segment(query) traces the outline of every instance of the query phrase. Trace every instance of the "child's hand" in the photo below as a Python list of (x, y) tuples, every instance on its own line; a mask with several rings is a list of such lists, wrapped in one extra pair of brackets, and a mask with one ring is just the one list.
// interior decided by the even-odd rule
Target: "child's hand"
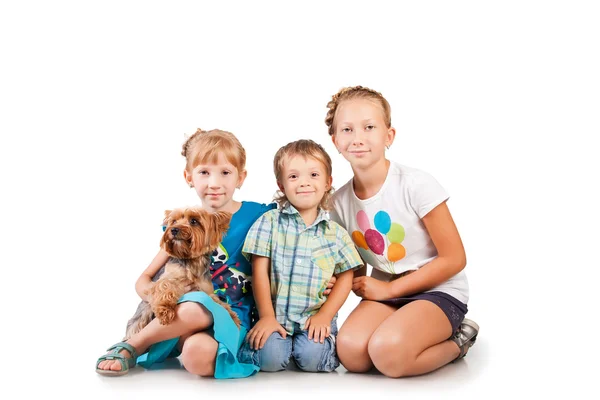
[(255, 326), (247, 333), (246, 340), (252, 349), (257, 350), (262, 349), (267, 340), (273, 332), (279, 332), (284, 339), (287, 334), (286, 330), (278, 323), (275, 317), (264, 317), (259, 319)]
[(326, 286), (326, 290), (324, 290), (323, 295), (327, 296), (328, 295), (330, 294), (333, 287), (337, 279), (337, 277), (336, 276), (332, 276), (330, 280), (327, 284)]
[(309, 317), (304, 328), (308, 330), (308, 339), (312, 340), (314, 336), (314, 343), (324, 343), (324, 339), (330, 335), (331, 325), (331, 318), (318, 313), (310, 317)]
[(374, 278), (366, 276), (362, 276), (353, 279), (352, 291), (358, 296), (368, 300), (384, 300), (392, 298), (390, 283), (378, 280)]

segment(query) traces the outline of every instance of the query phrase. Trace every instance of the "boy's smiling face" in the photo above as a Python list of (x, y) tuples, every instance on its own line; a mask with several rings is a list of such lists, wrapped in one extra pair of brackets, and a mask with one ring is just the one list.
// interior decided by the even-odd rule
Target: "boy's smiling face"
[(283, 163), (283, 168), (281, 176), (281, 182), (278, 182), (278, 186), (285, 194), (290, 203), (299, 211), (304, 211), (312, 209), (317, 209), (325, 193), (331, 188), (332, 178), (328, 176), (324, 165), (319, 161), (311, 157), (298, 156), (286, 157)]

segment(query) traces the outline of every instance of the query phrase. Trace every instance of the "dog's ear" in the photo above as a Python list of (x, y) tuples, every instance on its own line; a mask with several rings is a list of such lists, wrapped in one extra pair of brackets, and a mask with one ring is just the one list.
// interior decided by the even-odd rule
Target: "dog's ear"
[(204, 238), (209, 249), (215, 249), (221, 242), (225, 233), (229, 227), (229, 221), (231, 218), (231, 213), (223, 211), (219, 211), (212, 213), (201, 209), (198, 215), (202, 218), (202, 220), (206, 234)]
[(168, 222), (168, 220), (172, 212), (172, 210), (165, 210), (164, 212), (163, 227), (163, 231), (166, 226)]
[(212, 217), (213, 221), (215, 225), (217, 231), (224, 232), (229, 228), (229, 225), (232, 215), (231, 213), (223, 211), (218, 211), (214, 213), (213, 212)]
[(231, 218), (232, 213), (221, 211), (217, 211), (206, 216), (209, 223), (209, 227), (207, 227), (207, 237), (210, 242), (209, 247), (212, 248), (216, 248), (220, 244), (225, 233), (229, 227), (229, 223)]

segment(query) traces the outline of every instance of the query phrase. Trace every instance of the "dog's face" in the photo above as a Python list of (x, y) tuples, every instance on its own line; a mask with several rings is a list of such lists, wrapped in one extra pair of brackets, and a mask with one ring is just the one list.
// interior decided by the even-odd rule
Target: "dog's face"
[(181, 259), (190, 259), (200, 257), (214, 250), (220, 243), (224, 234), (228, 230), (231, 213), (221, 211), (213, 213), (208, 212), (200, 208), (183, 208), (170, 211), (165, 211), (165, 216), (164, 225), (166, 228), (161, 240), (161, 246), (167, 253), (173, 257)]

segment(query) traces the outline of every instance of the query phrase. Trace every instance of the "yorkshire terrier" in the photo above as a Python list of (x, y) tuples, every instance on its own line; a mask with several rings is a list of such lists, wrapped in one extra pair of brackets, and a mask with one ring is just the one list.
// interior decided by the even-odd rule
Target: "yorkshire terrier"
[(210, 213), (200, 208), (187, 208), (170, 211), (165, 211), (165, 218), (164, 222), (165, 230), (160, 243), (161, 247), (170, 255), (168, 262), (161, 268), (153, 279), (154, 284), (148, 291), (149, 302), (141, 301), (133, 317), (128, 321), (127, 326), (125, 340), (141, 330), (156, 316), (162, 325), (170, 324), (174, 319), (176, 314), (175, 310), (179, 299), (185, 293), (195, 291), (204, 291), (217, 303), (226, 309), (235, 323), (239, 327), (240, 321), (237, 315), (230, 306), (219, 299), (214, 293), (210, 270), (211, 254), (219, 245), (229, 226), (231, 214), (223, 211)]

